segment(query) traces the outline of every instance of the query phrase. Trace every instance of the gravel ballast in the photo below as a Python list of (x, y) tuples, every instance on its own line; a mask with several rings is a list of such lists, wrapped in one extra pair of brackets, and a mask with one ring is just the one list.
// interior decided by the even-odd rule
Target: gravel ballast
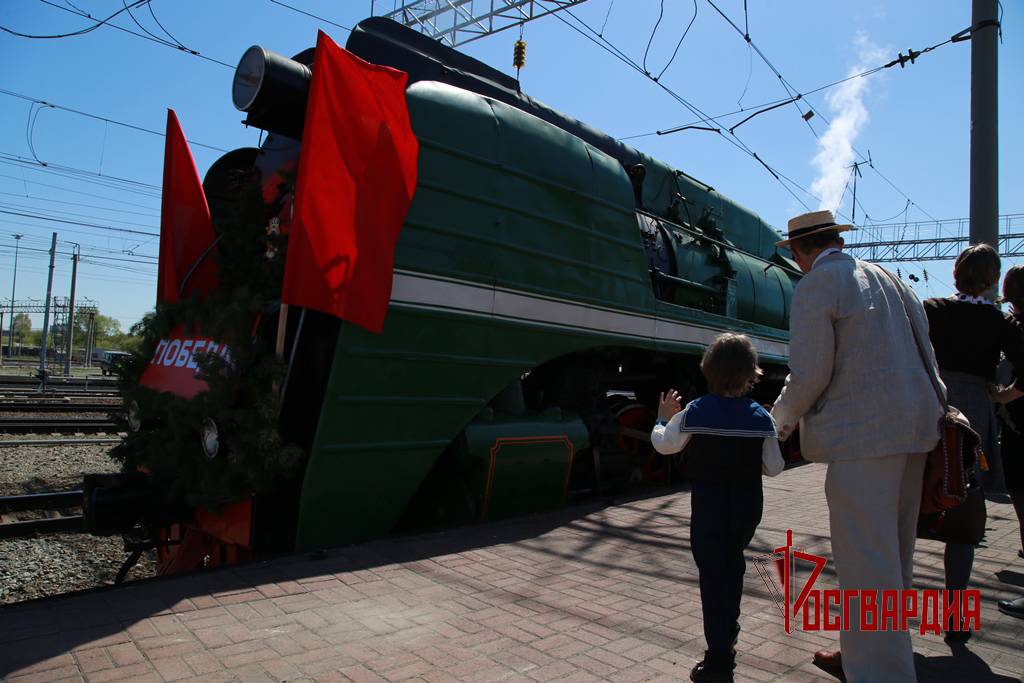
[[(10, 603), (105, 585), (112, 582), (125, 557), (122, 539), (118, 536), (103, 538), (82, 534), (52, 534), (28, 538), (0, 540), (0, 603)], [(83, 474), (95, 472), (115, 472), (119, 467), (108, 455), (111, 445), (35, 445), (0, 447), (0, 496), (81, 488)], [(156, 570), (151, 553), (144, 555), (128, 575), (128, 580), (153, 576)], [(2, 435), (0, 440), (34, 440), (34, 435)], [(37, 435), (38, 441), (53, 439), (48, 435)]]

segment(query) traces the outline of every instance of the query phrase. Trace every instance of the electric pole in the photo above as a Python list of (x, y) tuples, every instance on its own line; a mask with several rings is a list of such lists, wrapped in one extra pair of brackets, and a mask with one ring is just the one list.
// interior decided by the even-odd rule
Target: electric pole
[(69, 306), (67, 321), (65, 352), (64, 371), (65, 376), (71, 376), (71, 365), (73, 350), (74, 318), (77, 270), (80, 251), (80, 245), (76, 243), (72, 243), (74, 247), (72, 258), (73, 266), (72, 270)]
[(90, 310), (88, 320), (88, 326), (86, 340), (86, 347), (85, 364), (87, 368), (91, 368), (91, 361), (94, 342), (95, 313)]
[(994, 247), (998, 246), (998, 118), (997, 109), (998, 99), (997, 76), (998, 37), (997, 0), (972, 0), (971, 55), (970, 208), (970, 244), (987, 243)]
[(55, 231), (52, 235), (48, 280), (44, 311), (44, 316), (42, 333), (40, 343), (40, 352), (39, 377), (41, 381), (45, 382), (46, 376), (46, 367), (45, 367), (51, 300), (56, 250), (57, 234)]
[(12, 281), (11, 310), (9, 325), (9, 335), (8, 358), (12, 360), (14, 349), (14, 339), (15, 301), (16, 278), (17, 272), (18, 254), (18, 250), (23, 234), (11, 234), (15, 241), (16, 248), (14, 262), (14, 271)]

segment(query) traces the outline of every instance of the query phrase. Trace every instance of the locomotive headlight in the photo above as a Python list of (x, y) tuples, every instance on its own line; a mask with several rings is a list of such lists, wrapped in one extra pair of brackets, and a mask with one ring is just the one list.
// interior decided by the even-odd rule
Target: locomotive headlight
[(128, 427), (131, 432), (137, 432), (141, 429), (142, 423), (139, 404), (134, 400), (129, 403), (127, 414)]
[(217, 426), (213, 419), (207, 418), (203, 422), (200, 434), (202, 448), (204, 455), (211, 460), (217, 456), (219, 449), (219, 434)]
[(232, 86), (232, 100), (235, 108), (247, 113), (246, 123), (274, 133), (297, 139), (301, 137), (311, 76), (311, 69), (304, 64), (257, 46), (252, 46), (244, 53), (237, 66)]
[(258, 94), (266, 72), (266, 59), (267, 51), (258, 46), (252, 46), (244, 53), (237, 67), (233, 81), (232, 92), (233, 103), (238, 110), (247, 111), (253, 104)]

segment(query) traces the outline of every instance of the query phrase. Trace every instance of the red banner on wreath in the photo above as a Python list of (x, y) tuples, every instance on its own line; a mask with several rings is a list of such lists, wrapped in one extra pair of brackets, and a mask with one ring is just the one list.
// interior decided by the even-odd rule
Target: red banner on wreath
[(181, 326), (172, 331), (169, 337), (160, 341), (141, 378), (140, 384), (148, 388), (177, 395), (187, 399), (195, 396), (208, 388), (207, 383), (199, 377), (198, 357), (208, 354), (212, 354), (222, 357), (225, 361), (230, 362), (230, 353), (227, 346), (207, 337), (185, 335)]

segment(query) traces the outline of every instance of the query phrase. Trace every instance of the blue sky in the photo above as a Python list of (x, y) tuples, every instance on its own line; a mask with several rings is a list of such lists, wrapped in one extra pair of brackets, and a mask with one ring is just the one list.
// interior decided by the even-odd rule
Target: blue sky
[[(82, 246), (78, 296), (88, 297), (127, 327), (153, 306), (158, 240), (152, 236), (101, 229), (95, 225), (153, 233), (158, 228), (163, 139), (154, 135), (0, 94), (0, 300), (10, 297), (14, 232), (25, 234), (18, 266), (17, 298), (43, 298), (46, 285), (46, 253), (52, 231), (59, 232), (58, 250), (68, 254), (74, 241)], [(175, 109), (190, 140), (226, 150), (257, 144), (258, 131), (244, 128), (229, 99), (233, 67), (246, 48), (255, 43), (289, 56), (313, 45), (319, 25), (343, 45), (349, 33), (266, 0), (153, 0), (154, 17), (182, 44), (231, 68), (103, 26), (83, 36), (37, 41), (0, 33), (0, 89), (161, 132), (168, 107)], [(823, 196), (836, 191), (817, 181), (824, 173), (813, 161), (828, 127), (819, 115), (806, 122), (793, 104), (762, 114), (736, 130), (743, 143), (794, 183), (779, 183), (761, 165), (720, 136), (700, 131), (633, 137), (697, 120), (655, 85), (551, 16), (526, 24), (527, 64), (521, 75), (523, 89), (537, 99), (614, 135), (710, 184), (782, 229), (790, 216), (819, 204), (796, 185)], [(966, 217), (969, 210), (969, 42), (944, 45), (903, 69), (897, 66), (859, 80), (836, 111), (828, 98), (838, 87), (807, 96), (807, 101), (834, 123), (861, 104), (843, 137), (872, 157), (876, 171), (864, 166), (857, 187), (857, 219), (912, 221)], [(745, 18), (743, 0), (716, 0), (715, 4), (741, 27), (747, 26), (755, 44), (795, 89), (803, 93), (895, 58), (897, 53), (938, 44), (970, 24), (970, 3), (963, 0), (882, 1), (748, 0)], [(647, 69), (704, 112), (715, 116), (748, 107), (752, 110), (723, 119), (731, 126), (762, 104), (788, 96), (777, 78), (706, 0), (665, 0), (663, 18), (647, 52)], [(1019, 192), (1024, 175), (1024, 132), (1016, 123), (1024, 106), (1022, 3), (1006, 1), (1000, 54), (1000, 214), (1024, 211)], [(587, 0), (573, 12), (640, 64), (663, 3), (658, 0)], [(61, 34), (84, 28), (91, 22), (64, 10), (76, 7), (101, 18), (123, 7), (119, 0), (0, 0), (0, 25), (28, 34)], [(370, 0), (286, 0), (289, 4), (348, 27), (370, 14)], [(496, 68), (511, 72), (512, 44), (518, 33), (511, 29), (460, 48)], [(929, 282), (915, 285), (921, 296), (950, 294), (951, 262), (900, 265), (904, 274), (929, 272)], [(56, 265), (54, 293), (68, 294), (71, 259), (63, 254)], [(200, 174), (223, 152), (192, 145)], [(137, 21), (156, 35), (164, 35), (147, 8), (134, 11)], [(92, 226), (62, 224), (11, 213), (63, 218)], [(668, 61), (696, 8), (696, 16), (672, 63)], [(124, 13), (111, 23), (141, 32)], [(850, 191), (846, 191), (841, 210), (850, 216)], [(49, 166), (35, 166), (33, 155)]]

